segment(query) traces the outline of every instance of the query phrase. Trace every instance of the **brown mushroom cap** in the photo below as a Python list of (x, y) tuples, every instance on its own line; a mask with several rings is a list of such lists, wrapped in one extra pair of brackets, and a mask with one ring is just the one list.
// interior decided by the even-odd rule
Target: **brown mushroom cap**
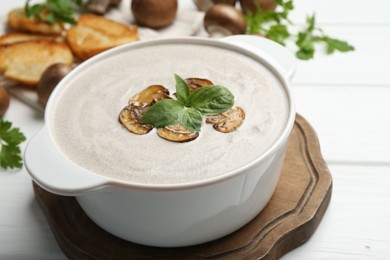
[(258, 7), (260, 7), (265, 10), (273, 10), (275, 9), (277, 5), (275, 1), (273, 0), (240, 0), (240, 4), (244, 12), (250, 12), (254, 13), (256, 12)]
[(41, 77), (37, 87), (37, 91), (39, 102), (41, 105), (46, 106), (48, 100), (50, 96), (54, 89), (61, 80), (66, 75), (72, 70), (72, 66), (67, 64), (61, 63), (57, 63), (48, 67), (44, 72)]
[(199, 11), (201, 11), (205, 12), (215, 4), (222, 3), (228, 4), (234, 6), (235, 6), (236, 2), (236, 0), (193, 0)]
[(245, 33), (246, 29), (246, 24), (243, 13), (236, 9), (232, 6), (227, 4), (216, 4), (209, 9), (206, 13), (204, 20), (204, 27), (209, 33), (211, 37), (226, 36), (234, 34), (241, 34)]
[(6, 112), (9, 106), (10, 98), (9, 100), (9, 95), (6, 89), (2, 86), (0, 86), (0, 117), (2, 117)]
[(167, 26), (173, 22), (176, 16), (177, 10), (178, 5), (177, 0), (132, 0), (131, 5), (131, 9), (133, 14), (136, 21), (139, 25), (148, 27), (156, 29), (161, 28)]

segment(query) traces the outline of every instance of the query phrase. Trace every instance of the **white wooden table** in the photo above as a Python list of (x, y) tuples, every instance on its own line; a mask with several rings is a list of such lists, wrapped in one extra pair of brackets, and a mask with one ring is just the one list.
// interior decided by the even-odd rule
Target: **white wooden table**
[[(296, 99), (297, 111), (309, 121), (318, 133), (323, 153), (332, 174), (334, 183), (331, 203), (318, 229), (308, 242), (284, 256), (283, 259), (390, 259), (390, 13), (390, 1), (386, 0), (365, 1), (361, 0), (295, 0), (295, 11), (291, 14), (291, 19), (302, 26), (307, 14), (316, 13), (318, 24), (331, 36), (347, 40), (356, 47), (356, 51), (350, 53), (327, 56), (319, 50), (314, 60), (300, 62), (293, 84), (293, 89)], [(0, 172), (0, 259), (66, 259), (56, 242), (43, 214), (33, 195), (31, 180), (26, 169), (14, 172)], [(43, 125), (43, 119), (41, 115), (17, 100), (13, 98), (5, 119), (10, 120), (25, 133), (29, 140)], [(25, 0), (0, 0), (0, 16), (4, 16), (11, 8), (23, 5)], [(190, 0), (180, 0), (180, 9), (195, 9)]]

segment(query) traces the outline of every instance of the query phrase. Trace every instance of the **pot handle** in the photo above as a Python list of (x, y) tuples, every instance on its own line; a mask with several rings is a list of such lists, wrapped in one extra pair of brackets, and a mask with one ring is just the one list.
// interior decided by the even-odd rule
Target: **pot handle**
[(27, 170), (35, 182), (44, 189), (56, 194), (67, 196), (75, 196), (84, 194), (104, 187), (109, 184), (109, 180), (102, 176), (96, 175), (78, 166), (66, 158), (63, 157), (53, 143), (51, 142), (47, 127), (44, 127), (31, 139), (26, 148), (24, 154), (24, 161)]
[(263, 57), (267, 58), (267, 60), (271, 60), (272, 65), (278, 68), (282, 74), (291, 81), (295, 73), (297, 65), (297, 61), (294, 55), (287, 49), (281, 45), (273, 41), (266, 38), (257, 36), (249, 35), (234, 35), (220, 39), (223, 41), (231, 43), (250, 50), (258, 54)]

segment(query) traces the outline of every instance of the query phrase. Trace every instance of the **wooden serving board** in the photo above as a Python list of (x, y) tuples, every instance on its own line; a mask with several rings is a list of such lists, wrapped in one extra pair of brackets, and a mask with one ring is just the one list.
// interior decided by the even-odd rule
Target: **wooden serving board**
[(34, 184), (35, 195), (45, 214), (59, 244), (65, 254), (71, 259), (167, 259), (220, 258), (239, 259), (243, 258), (254, 259), (276, 259), (307, 241), (317, 228), (329, 204), (332, 190), (332, 180), (326, 164), (321, 155), (318, 141), (315, 133), (305, 119), (297, 115), (294, 127), (289, 140), (289, 144), (285, 161), (277, 188), (270, 201), (261, 213), (249, 223), (237, 231), (227, 236), (214, 241), (196, 246), (180, 248), (156, 248), (134, 244), (118, 238), (104, 231), (88, 218), (76, 201), (74, 197), (65, 197), (52, 194)]

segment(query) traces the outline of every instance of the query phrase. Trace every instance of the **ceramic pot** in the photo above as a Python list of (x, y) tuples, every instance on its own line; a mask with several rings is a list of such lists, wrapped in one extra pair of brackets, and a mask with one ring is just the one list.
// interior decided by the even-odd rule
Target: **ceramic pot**
[[(289, 79), (293, 75), (295, 67), (295, 58), (281, 46), (266, 39), (254, 36), (232, 36), (221, 40), (194, 38), (177, 38), (142, 41), (118, 47), (98, 55), (83, 63), (76, 68), (61, 81), (50, 98), (45, 113), (45, 127), (33, 137), (25, 150), (25, 165), (33, 180), (44, 189), (56, 194), (68, 196), (75, 196), (81, 207), (94, 222), (107, 231), (123, 239), (145, 245), (164, 247), (188, 246), (206, 242), (222, 237), (240, 228), (256, 216), (264, 207), (272, 196), (278, 181), (286, 149), (288, 138), (293, 126), (295, 115), (294, 105), (289, 86)], [(211, 179), (187, 183), (156, 185), (151, 185), (127, 182), (103, 176), (84, 169), (72, 162), (59, 150), (51, 132), (51, 114), (62, 92), (66, 90), (70, 81), (95, 64), (147, 46), (158, 46), (172, 43), (177, 43), (213, 46), (236, 52), (250, 57), (270, 69), (282, 84), (288, 99), (288, 118), (282, 133), (266, 152), (243, 167)]]

